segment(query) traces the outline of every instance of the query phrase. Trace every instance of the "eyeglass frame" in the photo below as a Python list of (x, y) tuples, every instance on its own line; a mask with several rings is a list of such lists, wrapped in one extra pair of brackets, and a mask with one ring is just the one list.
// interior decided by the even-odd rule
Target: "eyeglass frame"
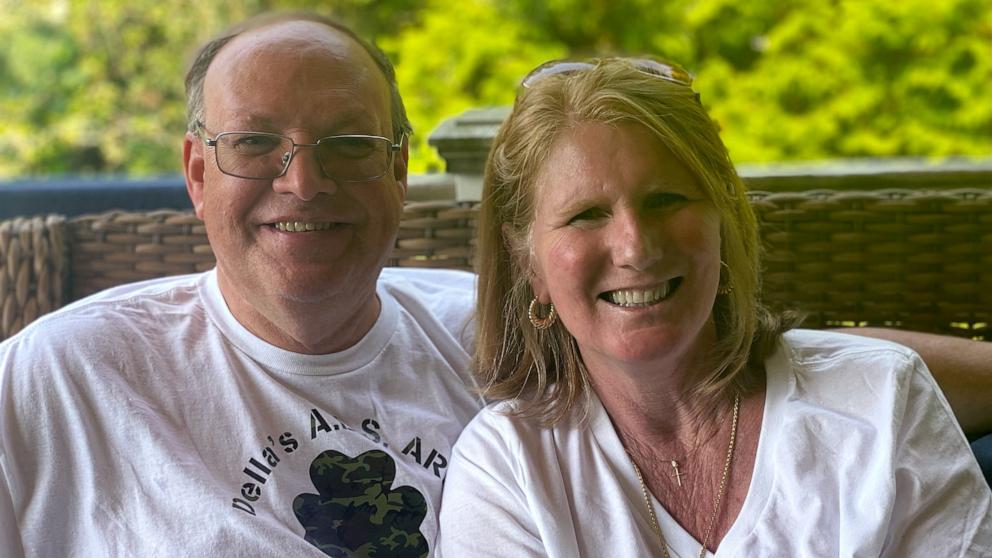
[[(205, 145), (214, 148), (215, 160), (218, 170), (229, 176), (249, 180), (273, 180), (285, 175), (296, 154), (298, 147), (304, 147), (315, 148), (319, 147), (322, 141), (337, 138), (355, 138), (383, 140), (388, 143), (388, 159), (382, 173), (372, 177), (361, 179), (343, 179), (333, 176), (324, 166), (322, 159), (318, 157), (317, 161), (322, 173), (325, 177), (336, 181), (353, 183), (366, 182), (377, 180), (388, 174), (390, 165), (394, 162), (395, 154), (402, 149), (402, 144), (405, 134), (401, 134), (400, 140), (397, 144), (391, 139), (384, 136), (361, 134), (339, 134), (319, 138), (313, 143), (298, 143), (287, 135), (270, 132), (262, 132), (246, 130), (242, 131), (231, 131), (216, 133), (213, 138), (207, 136), (208, 132), (202, 122), (197, 122), (196, 128)], [(219, 139), (224, 136), (234, 134), (249, 134), (276, 137), (289, 141), (292, 145), (292, 149), (288, 152), (290, 156), (284, 163), (281, 173), (271, 177), (255, 177), (238, 175), (224, 170), (221, 166), (217, 148)]]

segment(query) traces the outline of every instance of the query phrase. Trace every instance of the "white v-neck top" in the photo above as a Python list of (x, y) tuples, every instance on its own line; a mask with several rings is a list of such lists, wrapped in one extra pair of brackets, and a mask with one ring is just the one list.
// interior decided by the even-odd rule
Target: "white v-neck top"
[[(992, 494), (947, 403), (921, 359), (909, 349), (891, 343), (830, 332), (795, 330), (784, 335), (776, 352), (766, 362), (767, 383), (765, 408), (750, 489), (738, 516), (714, 556), (992, 556)], [(544, 429), (535, 421), (502, 414), (512, 403), (492, 404), (471, 422), (456, 443), (443, 495), (439, 551), (444, 557), (626, 557), (661, 556), (660, 542), (652, 530), (638, 479), (603, 406), (595, 399), (586, 422), (576, 416)], [(701, 545), (655, 501), (656, 513), (673, 557), (698, 557)]]

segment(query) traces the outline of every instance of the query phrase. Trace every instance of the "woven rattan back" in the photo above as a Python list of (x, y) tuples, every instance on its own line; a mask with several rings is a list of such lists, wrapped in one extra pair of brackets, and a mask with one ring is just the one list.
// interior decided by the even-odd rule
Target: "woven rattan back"
[(836, 325), (890, 325), (902, 328), (986, 338), (992, 314), (992, 214), (992, 190), (969, 189), (928, 192), (905, 190), (884, 190), (869, 192), (812, 191), (797, 193), (751, 193), (751, 200), (759, 219), (764, 247), (763, 300), (772, 307), (794, 307), (807, 312), (806, 326), (817, 327)]
[(0, 222), (0, 341), (16, 332), (39, 316), (61, 307), (64, 303), (67, 290), (66, 280), (68, 276), (67, 252), (65, 218), (53, 215), (48, 217), (17, 218)]
[[(887, 190), (867, 192), (816, 191), (781, 193), (753, 192), (749, 195), (761, 223), (765, 250), (763, 301), (775, 308), (793, 307), (807, 313), (806, 326), (819, 327), (850, 324), (883, 325), (985, 338), (992, 313), (992, 215), (992, 191), (971, 189), (934, 192)], [(148, 212), (110, 212), (64, 220), (58, 216), (0, 222), (0, 339), (7, 337), (38, 316), (66, 303), (110, 286), (143, 279), (206, 270), (215, 263), (201, 222), (188, 212), (156, 211)], [(474, 242), (476, 206), (442, 201), (407, 204), (390, 266), (470, 269)]]

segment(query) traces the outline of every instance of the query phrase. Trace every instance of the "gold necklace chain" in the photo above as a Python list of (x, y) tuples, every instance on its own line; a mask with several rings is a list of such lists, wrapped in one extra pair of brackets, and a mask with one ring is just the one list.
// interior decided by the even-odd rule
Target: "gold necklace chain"
[[(736, 394), (734, 404), (730, 441), (717, 495), (715, 499), (713, 510), (703, 537), (699, 558), (705, 558), (707, 543), (715, 526), (715, 522), (718, 517), (723, 498), (727, 488), (729, 473), (732, 463), (736, 439), (740, 401), (740, 395)], [(654, 510), (649, 491), (639, 468), (633, 458), (628, 454), (631, 463), (637, 476), (648, 511), (652, 527), (661, 543), (665, 558), (670, 558), (667, 542), (664, 536)]]
[[(684, 463), (702, 447), (702, 443), (698, 441), (698, 433), (697, 435), (697, 442), (693, 449), (681, 455), (680, 459), (672, 458), (663, 458), (662, 461), (668, 461), (673, 470), (672, 476), (674, 476), (678, 487), (682, 489), (683, 485), (682, 478), (685, 474), (681, 471), (680, 462)], [(717, 432), (720, 431), (718, 427)]]

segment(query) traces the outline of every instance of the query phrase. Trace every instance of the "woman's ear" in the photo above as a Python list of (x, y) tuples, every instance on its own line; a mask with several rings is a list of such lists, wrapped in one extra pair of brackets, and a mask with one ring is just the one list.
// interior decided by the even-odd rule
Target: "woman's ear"
[(501, 234), (504, 247), (517, 266), (526, 276), (533, 292), (541, 304), (549, 304), (550, 296), (547, 290), (543, 272), (537, 264), (531, 249), (519, 249), (520, 240), (509, 223), (502, 223), (501, 228)]
[(547, 304), (551, 303), (551, 299), (542, 276), (538, 273), (532, 273), (530, 280), (532, 290), (539, 303), (543, 304)]
[[(501, 224), (501, 238), (504, 248), (510, 256), (516, 258), (516, 252), (513, 240), (513, 234), (511, 225), (505, 222)], [(522, 262), (516, 261), (518, 265)]]

